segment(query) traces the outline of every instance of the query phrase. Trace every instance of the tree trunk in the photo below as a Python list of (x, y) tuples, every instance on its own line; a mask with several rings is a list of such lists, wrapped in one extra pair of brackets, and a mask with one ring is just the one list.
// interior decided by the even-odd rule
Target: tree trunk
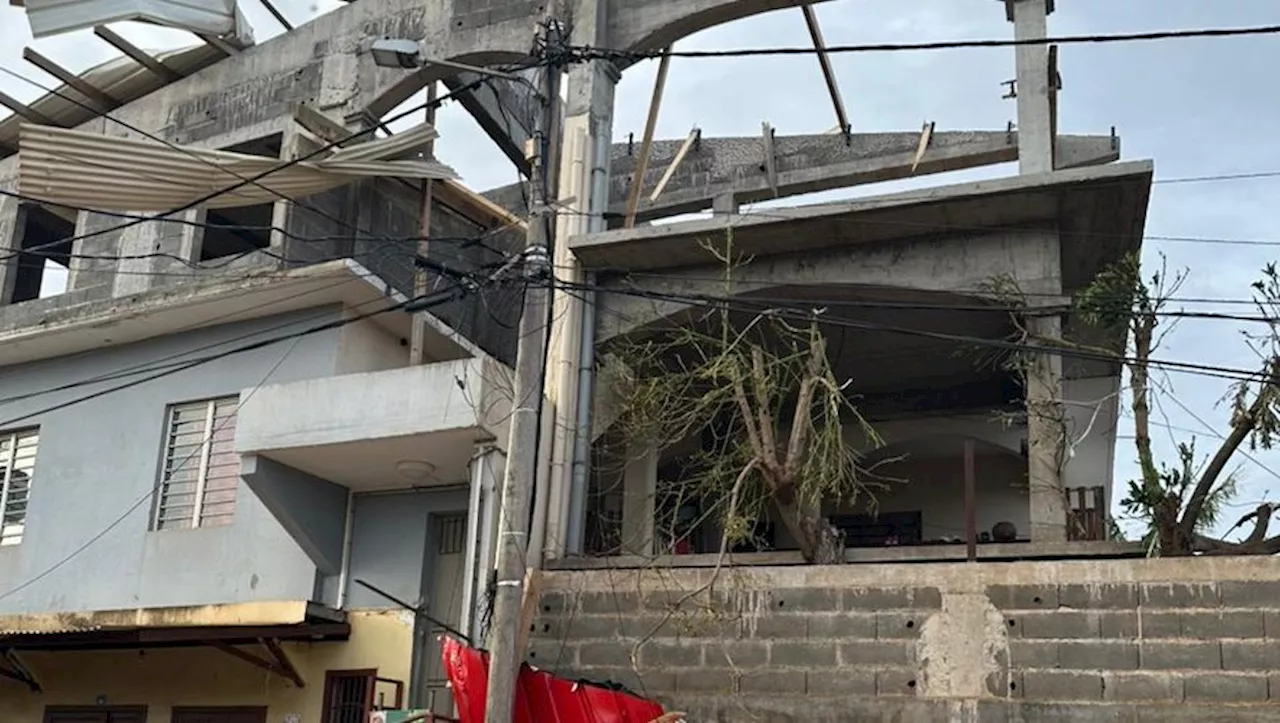
[(794, 499), (785, 503), (775, 498), (775, 505), (783, 523), (798, 543), (803, 557), (808, 563), (823, 565), (843, 564), (844, 560), (844, 551), (840, 536), (823, 514), (820, 503), (807, 503)]

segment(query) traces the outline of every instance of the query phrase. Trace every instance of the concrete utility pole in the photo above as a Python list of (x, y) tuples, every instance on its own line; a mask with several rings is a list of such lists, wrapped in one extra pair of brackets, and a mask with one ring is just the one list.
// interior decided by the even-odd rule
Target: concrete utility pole
[[(558, 135), (560, 67), (546, 66), (540, 89), (541, 114), (530, 158), (530, 210), (524, 266), (526, 286), (520, 322), (508, 453), (501, 503), (496, 563), (497, 577), (489, 651), (490, 657), (485, 723), (512, 723), (516, 686), (522, 656), (520, 631), (532, 496), (538, 465), (537, 451), (547, 336), (547, 313), (552, 275), (548, 247), (555, 215), (547, 199), (555, 185), (555, 159), (550, 151), (552, 139)], [(549, 20), (542, 31), (548, 49), (564, 42), (557, 21)]]

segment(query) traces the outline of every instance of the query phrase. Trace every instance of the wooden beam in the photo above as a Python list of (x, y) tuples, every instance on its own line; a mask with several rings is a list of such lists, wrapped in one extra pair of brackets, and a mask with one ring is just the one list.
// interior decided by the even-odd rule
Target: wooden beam
[(1059, 45), (1050, 45), (1048, 52), (1048, 85), (1049, 107), (1051, 166), (1052, 170), (1057, 168), (1058, 109), (1058, 94), (1062, 87), (1062, 80), (1059, 68)]
[(701, 136), (700, 128), (694, 127), (680, 148), (652, 193), (649, 201), (656, 201), (670, 181), (679, 166)]
[(931, 142), (932, 136), (936, 127), (936, 122), (926, 122), (923, 126), (911, 170), (912, 174), (915, 173), (923, 159)]
[(662, 55), (656, 77), (643, 139), (629, 195), (624, 225), (625, 229), (634, 227), (644, 177), (648, 169), (649, 157), (655, 132), (671, 57), (668, 51)]
[(467, 217), (483, 225), (491, 224), (522, 230), (528, 228), (525, 220), (480, 194), (470, 189), (453, 179), (444, 179), (433, 184), (433, 192), (435, 199), (457, 210)]
[(825, 42), (816, 13), (812, 6), (805, 4), (802, 8), (807, 27), (818, 56), (820, 65), (835, 112), (841, 133), (849, 140), (852, 129), (842, 97), (834, 70), (827, 52)]
[(542, 578), (542, 570), (530, 569), (525, 572), (519, 631), (516, 650), (518, 659), (523, 660), (530, 636), (540, 597)]
[(776, 151), (774, 142), (775, 132), (771, 124), (766, 121), (762, 123), (762, 130), (764, 161), (763, 165), (766, 175), (767, 182), (775, 198), (779, 195)]
[(97, 110), (101, 112), (107, 112), (121, 105), (120, 101), (86, 81), (82, 78), (59, 65), (32, 48), (26, 46), (23, 50), (23, 59), (69, 86), (84, 96), (92, 103), (97, 106)]
[(229, 57), (234, 57), (238, 55), (240, 51), (225, 40), (216, 36), (200, 33), (195, 34), (204, 42), (208, 45), (220, 51)]
[[(421, 185), (419, 224), (419, 238), (417, 244), (417, 256), (424, 259), (429, 257), (430, 246), (429, 242), (432, 213), (434, 182), (430, 179), (424, 179)], [(427, 361), (425, 352), (428, 324), (425, 314), (415, 314), (412, 321), (409, 365), (420, 365)], [(427, 269), (415, 263), (414, 276), (414, 298), (421, 298), (427, 294), (430, 280)], [(428, 85), (425, 121), (430, 124), (435, 124), (438, 88), (436, 81)], [(430, 141), (424, 149), (425, 155), (432, 155), (434, 148), (434, 141)]]
[(299, 688), (305, 688), (305, 682), (292, 662), (280, 645), (278, 639), (268, 638), (261, 641), (276, 661), (278, 673), (292, 682)]
[(18, 115), (23, 117), (32, 122), (37, 124), (62, 127), (61, 125), (48, 116), (41, 113), (18, 101), (12, 97), (0, 91), (0, 105), (7, 107)]
[(94, 27), (94, 34), (116, 48), (165, 82), (174, 82), (181, 79), (182, 75), (149, 54), (143, 51), (107, 27), (99, 25)]
[(291, 106), (291, 112), (295, 121), (304, 128), (330, 144), (340, 144), (352, 137), (353, 133), (340, 123), (308, 105), (296, 101)]

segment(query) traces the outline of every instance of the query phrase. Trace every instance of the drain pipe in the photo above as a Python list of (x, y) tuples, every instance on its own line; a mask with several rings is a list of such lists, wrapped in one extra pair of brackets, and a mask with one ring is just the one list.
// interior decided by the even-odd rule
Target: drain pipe
[(336, 607), (339, 611), (345, 608), (348, 596), (354, 517), (354, 491), (348, 489), (347, 496), (341, 558)]
[(479, 448), (469, 462), (470, 487), (468, 500), (464, 557), (464, 567), (465, 575), (463, 581), (460, 627), (469, 635), (473, 632), (472, 624), (475, 605), (476, 579), (478, 575), (477, 564), (478, 549), (479, 545), (480, 509), (484, 470), (489, 450), (487, 445)]
[[(587, 291), (583, 296), (582, 329), (578, 375), (579, 386), (578, 395), (577, 426), (573, 445), (566, 540), (568, 554), (582, 554), (584, 549), (586, 504), (592, 429), (593, 397), (595, 382), (595, 356), (597, 309), (597, 295), (594, 289), (597, 278), (593, 272), (585, 276)], [(605, 215), (609, 198), (609, 174), (607, 164), (612, 150), (611, 133), (597, 132), (593, 159), (587, 223), (587, 233), (595, 233), (607, 230)]]

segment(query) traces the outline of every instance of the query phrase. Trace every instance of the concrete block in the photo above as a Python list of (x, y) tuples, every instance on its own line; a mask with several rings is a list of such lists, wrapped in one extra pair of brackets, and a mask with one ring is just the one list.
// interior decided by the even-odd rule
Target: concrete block
[(1138, 601), (1137, 587), (1132, 584), (1098, 584), (1094, 585), (1074, 584), (1065, 584), (1058, 587), (1058, 602), (1060, 606), (1078, 609), (1127, 609), (1136, 608)]
[(1268, 681), (1266, 675), (1216, 674), (1188, 676), (1185, 680), (1185, 696), (1187, 701), (1215, 701), (1231, 703), (1268, 700)]
[(804, 613), (837, 611), (842, 610), (843, 590), (831, 588), (797, 588), (773, 590), (770, 596), (770, 608), (777, 612), (789, 612)]
[(776, 642), (771, 645), (769, 662), (772, 667), (818, 668), (835, 665), (837, 661), (837, 645), (830, 643), (814, 643)]
[(941, 609), (941, 592), (936, 586), (898, 589), (858, 588), (844, 591), (843, 603), (846, 610), (859, 610), (876, 611), (894, 609)]
[(1189, 584), (1179, 583), (1146, 583), (1141, 586), (1140, 601), (1143, 606), (1159, 608), (1179, 608), (1192, 607), (1201, 608), (1216, 607), (1222, 604), (1218, 584), (1204, 583)]
[(1133, 723), (1280, 723), (1280, 710), (1273, 707), (1256, 705), (1246, 706), (1230, 706), (1183, 703), (1179, 705), (1161, 704), (1135, 704), (1132, 709), (1136, 719)]
[(1012, 618), (1020, 622), (1022, 638), (1050, 638), (1054, 639), (1095, 638), (1100, 637), (1100, 615), (1096, 613), (1060, 611), (1052, 612), (1027, 612), (1018, 614)]
[(1143, 639), (1178, 638), (1182, 636), (1182, 614), (1178, 612), (1144, 612), (1139, 615), (1140, 635)]
[(1280, 641), (1239, 641), (1223, 640), (1221, 644), (1223, 669), (1244, 671), (1255, 670), (1280, 670)]
[(1025, 698), (1038, 701), (1094, 701), (1101, 700), (1103, 695), (1103, 680), (1100, 674), (1062, 671), (1037, 671), (1023, 671), (1023, 694)]
[(699, 667), (703, 665), (702, 644), (697, 640), (679, 642), (671, 641), (648, 641), (639, 647), (638, 656), (639, 664), (647, 668), (670, 668)]
[(626, 631), (633, 637), (710, 637), (726, 639), (740, 637), (741, 631), (741, 620), (734, 612), (704, 608), (691, 608), (685, 610), (643, 614), (636, 617), (634, 622), (627, 620)]
[(1057, 608), (1059, 603), (1059, 594), (1057, 585), (993, 585), (986, 588), (986, 595), (999, 610), (1052, 610)]
[(622, 636), (624, 627), (640, 627), (638, 626), (629, 626), (630, 620), (616, 616), (600, 615), (581, 615), (573, 618), (570, 624), (567, 618), (548, 618), (552, 622), (552, 629), (565, 630), (564, 626), (568, 623), (573, 639), (578, 640), (610, 640), (617, 639)]
[(761, 615), (747, 614), (741, 618), (740, 625), (743, 638), (766, 640), (779, 639), (803, 639), (807, 637), (807, 627), (809, 623), (809, 616), (788, 614), (778, 615), (766, 613)]
[(709, 667), (744, 668), (762, 667), (768, 664), (769, 658), (769, 645), (762, 641), (738, 641), (729, 640), (721, 641), (702, 642), (705, 665)]
[(662, 695), (676, 691), (676, 674), (667, 671), (648, 669), (638, 669), (615, 667), (591, 668), (574, 668), (575, 676), (603, 683), (613, 682), (620, 684), (633, 691), (642, 691), (647, 695)]
[(876, 618), (876, 636), (881, 639), (913, 639), (919, 637), (927, 616), (918, 614), (904, 613), (877, 613)]
[(1280, 602), (1280, 581), (1272, 580), (1265, 581), (1230, 581), (1220, 583), (1221, 601), (1224, 607), (1233, 608), (1275, 608)]
[(1013, 684), (1014, 675), (1017, 675), (1019, 680), (1021, 679), (1021, 673), (1011, 673), (1007, 668), (1003, 668), (987, 675), (984, 681), (987, 692), (991, 697), (1006, 697), (1011, 695), (1015, 687), (1019, 689), (1023, 686)]
[(761, 670), (742, 673), (738, 679), (738, 690), (743, 693), (769, 693), (795, 695), (805, 690), (806, 682), (806, 671), (796, 670)]
[[(696, 590), (670, 589), (646, 591), (641, 599), (638, 595), (636, 600), (638, 608), (646, 611), (657, 612), (666, 612), (677, 609), (683, 610), (701, 607), (709, 607), (713, 609), (727, 609), (723, 595), (713, 595), (707, 590), (703, 590), (691, 595)], [(582, 612), (617, 612), (616, 608), (592, 611), (584, 608)], [(608, 593), (599, 593), (600, 596)]]
[(1280, 611), (1266, 611), (1264, 615), (1264, 624), (1266, 637), (1276, 639), (1280, 639)]
[[(1106, 705), (1102, 704), (1084, 705), (1077, 703), (1048, 703), (1036, 701), (978, 701), (976, 723), (1133, 723), (1133, 711), (1126, 705)], [(936, 720), (949, 722), (956, 718), (941, 718)], [(972, 720), (969, 718), (961, 718), (957, 720)]]
[(863, 638), (874, 639), (876, 635), (876, 617), (872, 614), (848, 613), (840, 613), (832, 615), (816, 615), (807, 616), (807, 634), (810, 639), (849, 638)]
[(558, 639), (544, 639), (542, 640), (531, 640), (526, 651), (526, 661), (531, 664), (545, 667), (560, 664), (573, 664), (575, 652), (573, 646)]
[[(633, 664), (630, 658), (632, 646), (613, 642), (587, 642), (578, 645), (578, 657), (579, 665), (589, 667), (613, 667), (630, 668)], [(542, 663), (546, 666), (551, 663)]]
[(1009, 641), (1009, 653), (1010, 665), (1015, 668), (1046, 668), (1051, 669), (1059, 667), (1059, 644), (1055, 642), (1050, 642), (1035, 640), (1022, 640), (1017, 639)]
[(900, 668), (884, 669), (876, 671), (876, 690), (878, 696), (916, 696), (917, 682), (917, 674), (914, 669)]
[(1123, 639), (1133, 639), (1139, 637), (1140, 627), (1140, 619), (1145, 619), (1145, 615), (1140, 618), (1139, 613), (1132, 611), (1105, 611), (1098, 614), (1100, 636), (1104, 638)]
[(1269, 676), (1269, 699), (1273, 701), (1280, 701), (1280, 673), (1274, 673)]
[(582, 614), (611, 614), (615, 615), (631, 613), (639, 610), (639, 596), (633, 592), (612, 591), (608, 592), (584, 592), (577, 595), (575, 602), (577, 611)]
[(839, 668), (835, 669), (806, 671), (806, 685), (805, 692), (810, 695), (828, 696), (873, 696), (876, 692), (876, 675), (873, 670)]
[(736, 685), (735, 681), (736, 677), (731, 671), (720, 669), (692, 669), (678, 672), (675, 676), (676, 692), (731, 694), (735, 692)]
[(559, 592), (549, 592), (541, 595), (539, 599), (540, 611), (544, 614), (557, 614), (567, 612), (567, 596)]
[(1180, 642), (1144, 641), (1140, 644), (1140, 662), (1142, 668), (1153, 670), (1216, 670), (1222, 667), (1222, 655), (1220, 645), (1216, 642)]
[(1236, 610), (1232, 611), (1198, 612), (1184, 612), (1181, 616), (1183, 637), (1204, 639), (1239, 638), (1245, 639), (1265, 637), (1265, 616), (1262, 611)]
[(1132, 642), (1114, 641), (1076, 641), (1061, 643), (1059, 647), (1060, 666), (1065, 669), (1104, 670), (1132, 670), (1138, 668), (1139, 657), (1137, 644)]
[(1184, 696), (1183, 689), (1183, 679), (1180, 675), (1169, 673), (1108, 673), (1103, 675), (1105, 700), (1128, 702), (1136, 701), (1181, 702)]
[(845, 643), (839, 646), (839, 660), (841, 665), (858, 667), (863, 666), (877, 667), (886, 666), (906, 666), (916, 663), (916, 650), (915, 643), (911, 641), (881, 640), (870, 640)]

